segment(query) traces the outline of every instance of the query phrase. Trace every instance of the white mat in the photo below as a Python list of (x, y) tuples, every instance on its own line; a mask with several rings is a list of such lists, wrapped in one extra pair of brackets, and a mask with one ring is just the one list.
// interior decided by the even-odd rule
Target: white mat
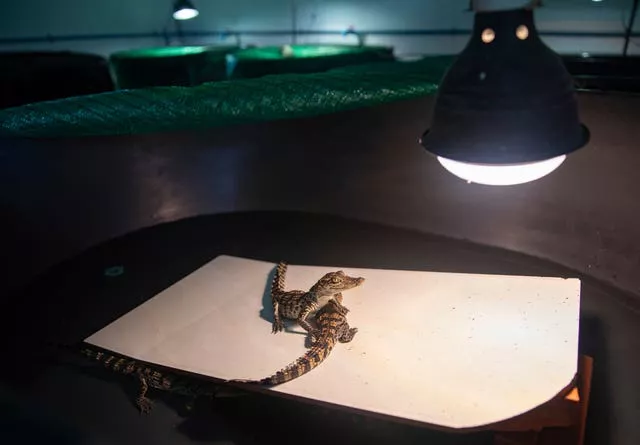
[[(419, 272), (342, 268), (349, 275), (366, 277), (363, 286), (344, 292), (344, 304), (350, 309), (349, 322), (360, 330), (351, 343), (338, 345), (320, 367), (305, 376), (273, 389), (282, 393), (446, 427), (471, 428), (503, 420), (530, 410), (550, 399), (570, 383), (577, 370), (580, 281), (575, 279)], [(289, 333), (271, 334), (271, 322), (261, 317), (261, 312), (270, 317), (271, 309), (263, 310), (263, 298), (274, 264), (226, 256), (220, 256), (85, 340), (89, 343), (141, 360), (222, 379), (267, 377), (304, 353), (304, 335)], [(312, 267), (291, 265), (287, 274), (286, 289), (307, 289), (323, 274), (340, 267)]]

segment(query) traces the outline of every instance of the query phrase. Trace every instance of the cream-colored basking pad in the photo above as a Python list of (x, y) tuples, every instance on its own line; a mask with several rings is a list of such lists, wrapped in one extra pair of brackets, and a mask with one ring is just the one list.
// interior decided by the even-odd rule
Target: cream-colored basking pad
[[(471, 428), (497, 422), (530, 410), (549, 400), (570, 383), (577, 370), (580, 281), (576, 279), (342, 268), (348, 275), (365, 277), (363, 286), (344, 292), (344, 303), (350, 310), (349, 323), (360, 330), (351, 343), (339, 344), (317, 369), (272, 391), (376, 413), (451, 428)], [(304, 353), (304, 335), (286, 332), (271, 334), (271, 308), (262, 309), (274, 264), (222, 255), (86, 339), (87, 342), (130, 357), (220, 379), (267, 377)], [(341, 267), (291, 266), (287, 272), (286, 289), (308, 289), (321, 275)]]

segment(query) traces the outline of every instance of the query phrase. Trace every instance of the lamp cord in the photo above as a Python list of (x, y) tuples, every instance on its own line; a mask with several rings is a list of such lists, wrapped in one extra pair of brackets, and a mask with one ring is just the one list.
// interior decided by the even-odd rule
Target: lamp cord
[(634, 45), (639, 46), (634, 42), (632, 41), (631, 36), (636, 17), (639, 0), (634, 0), (631, 12), (631, 15), (628, 21), (628, 26), (626, 20), (624, 20), (624, 10), (622, 16), (623, 22), (623, 26), (625, 30), (625, 40), (623, 50), (623, 57), (628, 57), (628, 51), (629, 43), (633, 43)]

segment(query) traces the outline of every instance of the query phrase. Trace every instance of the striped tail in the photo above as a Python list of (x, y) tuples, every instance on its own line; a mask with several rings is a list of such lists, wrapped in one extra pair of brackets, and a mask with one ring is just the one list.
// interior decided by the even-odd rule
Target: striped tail
[(134, 371), (137, 364), (134, 360), (123, 358), (125, 357), (119, 357), (106, 353), (88, 348), (81, 348), (79, 353), (90, 359), (98, 362), (105, 366), (106, 368), (128, 374)]
[(326, 359), (335, 345), (336, 341), (334, 335), (320, 337), (315, 346), (311, 347), (305, 354), (294, 362), (284, 368), (271, 376), (260, 380), (250, 381), (243, 381), (246, 383), (258, 384), (262, 386), (274, 386), (282, 384), (299, 377), (309, 372), (315, 368)]
[(280, 261), (277, 266), (272, 283), (271, 293), (272, 298), (275, 294), (284, 292), (285, 288), (285, 279), (287, 268), (287, 263)]

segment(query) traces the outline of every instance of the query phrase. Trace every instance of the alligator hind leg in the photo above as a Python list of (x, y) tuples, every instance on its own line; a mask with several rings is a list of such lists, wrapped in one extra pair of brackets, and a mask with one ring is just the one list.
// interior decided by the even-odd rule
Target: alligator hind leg
[(341, 333), (342, 334), (338, 337), (338, 341), (341, 343), (346, 343), (351, 342), (358, 330), (358, 328), (350, 328)]
[(140, 385), (140, 388), (138, 396), (136, 399), (136, 404), (138, 408), (142, 414), (147, 414), (151, 411), (153, 404), (151, 400), (146, 397), (147, 392), (149, 388), (146, 378), (142, 373), (138, 373), (138, 377)]

